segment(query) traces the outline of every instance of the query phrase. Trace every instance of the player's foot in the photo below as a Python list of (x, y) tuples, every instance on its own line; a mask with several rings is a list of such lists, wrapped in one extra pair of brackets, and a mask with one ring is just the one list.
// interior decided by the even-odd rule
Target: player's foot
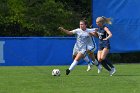
[(92, 69), (93, 65), (91, 63), (89, 64), (88, 65), (87, 71), (90, 71)]
[(110, 75), (111, 77), (116, 71), (116, 69), (115, 68), (111, 68)]
[(67, 76), (70, 72), (70, 70), (68, 69), (66, 69), (66, 74)]
[(101, 73), (102, 69), (102, 66), (100, 65), (98, 65), (98, 74)]

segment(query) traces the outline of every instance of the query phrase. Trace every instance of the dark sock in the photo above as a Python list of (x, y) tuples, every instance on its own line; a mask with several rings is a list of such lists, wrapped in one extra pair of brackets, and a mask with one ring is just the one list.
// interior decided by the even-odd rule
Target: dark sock
[(101, 63), (106, 70), (111, 71), (111, 70), (107, 64), (105, 60), (101, 61)]
[(112, 68), (114, 68), (113, 64), (107, 59), (105, 59), (105, 62)]

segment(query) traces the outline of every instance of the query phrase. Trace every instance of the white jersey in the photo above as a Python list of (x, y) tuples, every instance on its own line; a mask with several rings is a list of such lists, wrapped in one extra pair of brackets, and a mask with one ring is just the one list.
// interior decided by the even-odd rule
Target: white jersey
[[(87, 44), (87, 50), (93, 51), (93, 53), (96, 49), (96, 44), (93, 36), (90, 36), (90, 39)], [(95, 28), (86, 30), (89, 34), (89, 32), (94, 32), (95, 30)]]
[(92, 32), (96, 29), (89, 29), (87, 28), (84, 32), (82, 29), (78, 28), (79, 29), (76, 29), (69, 32), (73, 32), (72, 33), (77, 35), (77, 39), (73, 50), (73, 55), (78, 54), (75, 52), (81, 52), (82, 54), (86, 54), (85, 53), (87, 50), (87, 48), (92, 49), (93, 49), (94, 46), (92, 38), (89, 34), (89, 32)]

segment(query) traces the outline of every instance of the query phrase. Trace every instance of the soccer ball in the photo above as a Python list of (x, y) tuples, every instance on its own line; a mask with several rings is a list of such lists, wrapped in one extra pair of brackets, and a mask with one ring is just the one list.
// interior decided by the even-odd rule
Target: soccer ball
[(54, 76), (60, 76), (60, 70), (58, 69), (53, 69), (52, 74)]

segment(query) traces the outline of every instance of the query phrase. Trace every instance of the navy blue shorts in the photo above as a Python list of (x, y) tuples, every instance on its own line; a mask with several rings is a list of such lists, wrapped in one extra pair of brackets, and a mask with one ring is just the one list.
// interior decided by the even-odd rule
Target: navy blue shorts
[(105, 48), (110, 49), (111, 47), (110, 46), (110, 42), (107, 40), (102, 40), (104, 41), (99, 41), (98, 51), (99, 50), (103, 50)]

